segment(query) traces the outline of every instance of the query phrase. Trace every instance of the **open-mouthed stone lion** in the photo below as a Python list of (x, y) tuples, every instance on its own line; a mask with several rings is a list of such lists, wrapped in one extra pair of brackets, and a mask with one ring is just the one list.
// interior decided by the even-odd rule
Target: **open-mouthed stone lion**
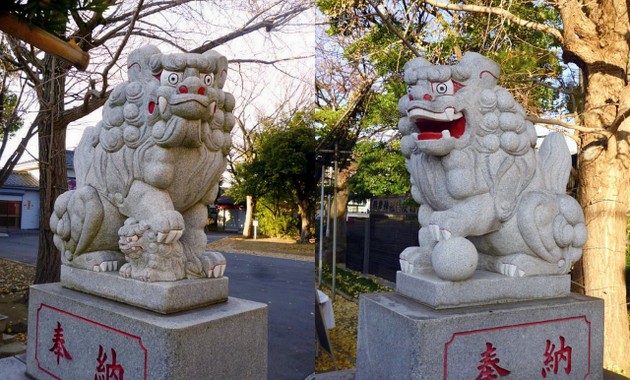
[(55, 244), (61, 251), (63, 264), (78, 268), (100, 271), (120, 270), (120, 275), (146, 281), (172, 281), (186, 278), (222, 276), (226, 260), (218, 253), (205, 251), (207, 239), (204, 230), (207, 220), (207, 205), (217, 197), (219, 179), (226, 166), (226, 156), (231, 144), (230, 132), (235, 122), (232, 112), (235, 101), (232, 95), (221, 90), (226, 80), (227, 59), (213, 51), (202, 54), (162, 54), (155, 46), (145, 46), (131, 53), (128, 60), (128, 81), (116, 87), (103, 109), (103, 120), (94, 128), (88, 128), (75, 152), (75, 166), (78, 189), (62, 194), (56, 201), (50, 222)]
[(450, 280), (462, 280), (471, 276), (477, 267), (514, 277), (567, 273), (575, 261), (579, 259), (587, 237), (583, 213), (578, 203), (565, 192), (571, 165), (570, 154), (561, 133), (553, 133), (546, 137), (539, 150), (535, 151), (537, 136), (534, 126), (527, 120), (523, 109), (506, 90), (496, 85), (500, 70), (496, 63), (476, 53), (467, 53), (458, 64), (451, 66), (435, 66), (419, 57), (405, 65), (405, 79), (409, 92), (399, 100), (400, 117), (399, 128), (403, 136), (401, 145), (411, 177), (413, 198), (421, 205), (418, 216), (421, 227), (419, 231), (419, 247), (408, 247), (400, 256), (402, 272), (419, 273), (432, 267), (440, 278)]

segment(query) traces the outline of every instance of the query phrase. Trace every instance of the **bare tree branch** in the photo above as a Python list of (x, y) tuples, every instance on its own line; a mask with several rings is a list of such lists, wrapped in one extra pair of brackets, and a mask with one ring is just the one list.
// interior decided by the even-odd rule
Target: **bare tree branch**
[(41, 121), (41, 114), (38, 115), (33, 122), (29, 128), (25, 136), (21, 140), (17, 148), (13, 152), (4, 165), (0, 171), (0, 187), (3, 186), (6, 181), (21, 158), (26, 149), (29, 140), (38, 133), (38, 128)]
[(135, 24), (143, 7), (144, 0), (140, 0), (137, 5), (136, 11), (134, 13), (132, 18), (129, 23), (129, 27), (127, 32), (123, 38), (122, 42), (120, 43), (116, 52), (112, 58), (112, 60), (104, 69), (102, 73), (102, 77), (103, 79), (102, 83), (101, 96), (103, 96), (107, 89), (108, 85), (108, 74), (110, 69), (115, 65), (123, 50), (126, 46), (129, 38), (133, 30)]
[(625, 120), (629, 117), (630, 117), (630, 108), (628, 108), (622, 113), (618, 115), (612, 123), (609, 129), (608, 130), (612, 133), (616, 133), (618, 129)]
[(273, 60), (246, 59), (230, 59), (229, 63), (241, 64), (246, 63), (251, 63), (260, 64), (273, 65), (277, 63), (302, 59), (313, 58), (312, 54), (305, 56), (300, 56), (284, 58), (280, 58)]
[(550, 34), (561, 44), (564, 43), (564, 38), (561, 32), (552, 26), (523, 19), (502, 8), (476, 5), (447, 3), (441, 2), (437, 0), (421, 0), (422, 2), (433, 6), (440, 9), (458, 11), (463, 11), (477, 13), (494, 14), (505, 18), (518, 25)]
[(392, 23), (388, 15), (383, 14), (379, 8), (374, 2), (373, 0), (368, 0), (368, 2), (375, 10), (377, 14), (383, 21), (388, 29), (398, 37), (402, 41), (404, 45), (412, 51), (418, 57), (422, 55), (422, 53), (402, 34)]
[(298, 15), (309, 8), (305, 6), (297, 6), (299, 7), (292, 8), (285, 12), (265, 18), (259, 22), (249, 25), (251, 20), (247, 22), (245, 26), (216, 39), (205, 43), (198, 47), (189, 51), (192, 53), (203, 53), (209, 50), (242, 36), (263, 28), (268, 31), (285, 24)]
[(533, 123), (537, 123), (550, 125), (554, 125), (574, 130), (579, 132), (588, 133), (597, 133), (609, 137), (613, 135), (609, 130), (590, 128), (568, 123), (557, 119), (547, 119), (530, 115), (526, 118)]

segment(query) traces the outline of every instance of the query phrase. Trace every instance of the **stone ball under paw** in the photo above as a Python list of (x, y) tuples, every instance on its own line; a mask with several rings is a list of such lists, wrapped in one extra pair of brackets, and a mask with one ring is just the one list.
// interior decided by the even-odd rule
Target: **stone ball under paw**
[(475, 246), (468, 240), (462, 237), (452, 237), (451, 239), (439, 241), (434, 248), (432, 252), (431, 259), (432, 265), (437, 275), (442, 279), (452, 281), (462, 281), (471, 277), (476, 270), (479, 256)]

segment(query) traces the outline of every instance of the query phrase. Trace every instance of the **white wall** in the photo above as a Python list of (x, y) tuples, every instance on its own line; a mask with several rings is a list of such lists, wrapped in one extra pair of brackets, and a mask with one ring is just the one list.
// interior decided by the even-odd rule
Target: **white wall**
[(21, 225), (21, 229), (39, 229), (39, 204), (40, 206), (39, 192), (35, 191), (26, 191), (22, 198), (22, 206)]

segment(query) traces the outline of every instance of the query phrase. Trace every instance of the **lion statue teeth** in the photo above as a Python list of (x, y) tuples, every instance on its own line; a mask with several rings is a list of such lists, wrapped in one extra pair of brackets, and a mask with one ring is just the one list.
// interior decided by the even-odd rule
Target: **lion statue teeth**
[(399, 100), (401, 146), (411, 178), (413, 198), (421, 205), (418, 214), (420, 225), (419, 246), (407, 248), (400, 256), (401, 270), (407, 273), (419, 273), (433, 269), (441, 279), (456, 281), (468, 279), (478, 268), (514, 277), (565, 274), (580, 257), (587, 235), (583, 213), (578, 203), (565, 192), (571, 165), (570, 154), (561, 133), (552, 133), (546, 137), (539, 150), (535, 150), (537, 136), (534, 126), (527, 119), (523, 109), (506, 90), (497, 85), (501, 67), (478, 53), (466, 53), (458, 64), (451, 66), (436, 66), (421, 58), (414, 59), (405, 66), (405, 79), (409, 92)]
[(77, 189), (63, 194), (56, 200), (50, 223), (54, 236), (54, 243), (61, 252), (63, 264), (78, 268), (99, 271), (119, 271), (120, 275), (144, 281), (174, 281), (186, 278), (221, 277), (225, 268), (225, 260), (219, 252), (205, 252), (207, 240), (204, 230), (207, 220), (207, 205), (216, 199), (220, 178), (226, 166), (226, 157), (231, 145), (230, 132), (235, 122), (232, 112), (235, 102), (234, 96), (221, 90), (226, 80), (227, 59), (212, 50), (203, 54), (163, 54), (155, 47), (149, 45), (133, 51), (128, 58), (128, 81), (114, 88), (103, 110), (103, 119), (96, 127), (87, 129), (75, 153), (75, 167), (77, 178)]

